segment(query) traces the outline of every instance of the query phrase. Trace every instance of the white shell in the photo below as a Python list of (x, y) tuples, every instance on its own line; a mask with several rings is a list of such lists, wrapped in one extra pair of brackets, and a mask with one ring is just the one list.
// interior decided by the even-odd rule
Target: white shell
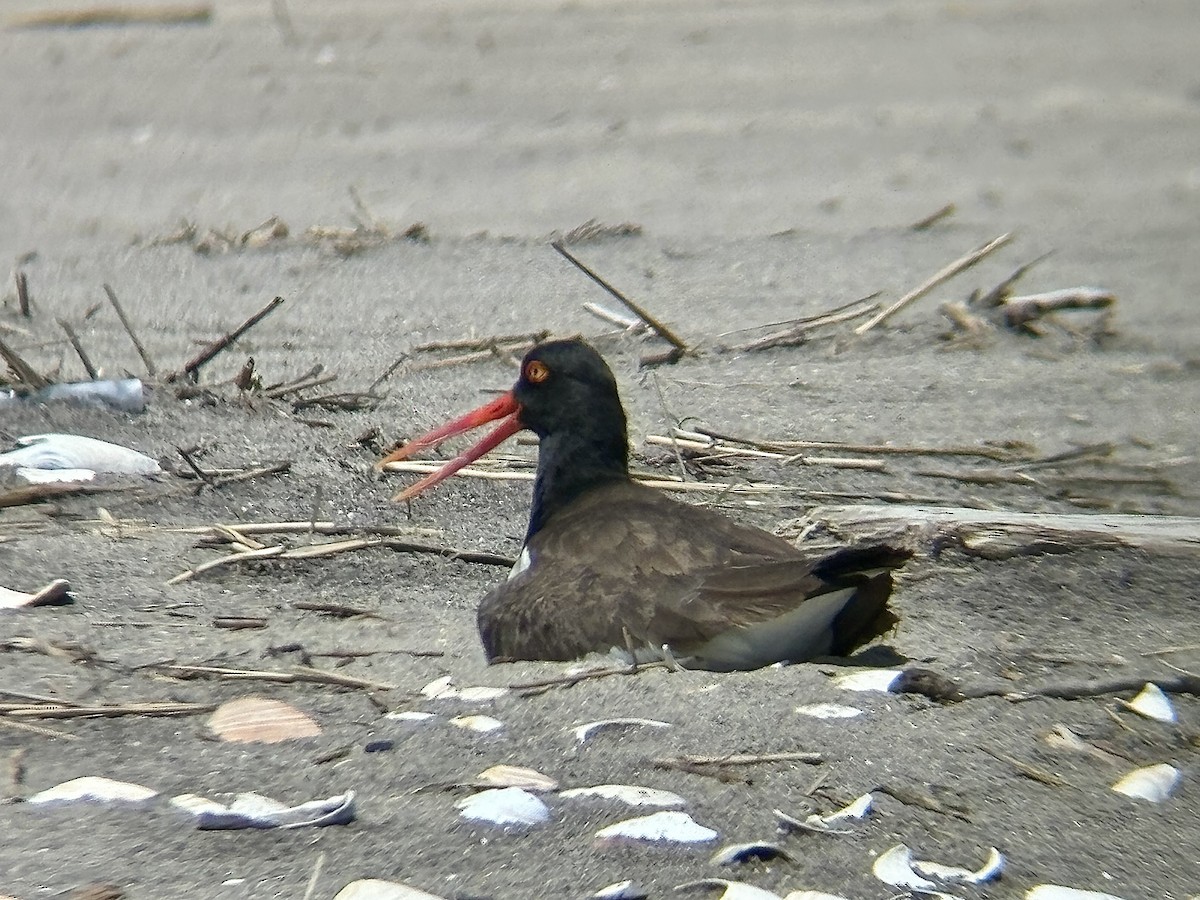
[(1180, 771), (1171, 765), (1163, 763), (1136, 769), (1128, 773), (1114, 784), (1111, 789), (1116, 792), (1133, 798), (1147, 800), (1153, 802), (1161, 802), (1167, 799), (1177, 786), (1181, 775)]
[(289, 807), (279, 801), (254, 793), (240, 793), (227, 805), (192, 794), (179, 795), (171, 798), (171, 804), (193, 816), (199, 829), (222, 830), (252, 828), (291, 828), (347, 824), (355, 819), (354, 793), (349, 791), (344, 794)]
[(591, 900), (647, 900), (650, 894), (639, 884), (631, 880), (626, 880), (603, 887), (591, 895)]
[(998, 878), (1002, 873), (1005, 863), (1005, 858), (994, 846), (983, 864), (977, 871), (956, 866), (942, 864), (930, 861), (912, 860), (912, 867), (918, 874), (949, 884), (981, 884)]
[(902, 673), (900, 669), (865, 669), (837, 677), (833, 679), (834, 686), (844, 689), (855, 691), (867, 691), (888, 692)]
[(451, 725), (479, 733), (490, 733), (500, 730), (504, 727), (504, 723), (492, 717), (484, 715), (457, 716), (449, 720)]
[(468, 820), (505, 827), (524, 827), (542, 824), (549, 820), (550, 812), (545, 803), (534, 794), (516, 787), (484, 790), (454, 804)]
[(897, 844), (881, 854), (874, 862), (872, 870), (875, 877), (889, 885), (907, 890), (921, 892), (935, 897), (944, 898), (953, 896), (936, 892), (937, 886), (934, 882), (920, 876), (913, 869), (912, 851), (905, 844)]
[(626, 841), (680, 843), (703, 843), (715, 840), (720, 836), (716, 831), (700, 825), (688, 814), (678, 811), (661, 811), (651, 815), (622, 821), (602, 829), (595, 834), (603, 842), (621, 842)]
[(321, 735), (321, 728), (314, 719), (292, 705), (265, 696), (251, 695), (223, 703), (214, 711), (207, 724), (211, 731), (223, 741), (241, 743), (273, 743)]
[(19, 466), (37, 469), (87, 469), (97, 472), (143, 475), (156, 474), (162, 469), (156, 460), (123, 446), (79, 435), (48, 433), (21, 437), (16, 440), (19, 449), (0, 454), (0, 466)]
[(439, 699), (448, 696), (453, 696), (456, 691), (452, 686), (452, 676), (448, 675), (434, 680), (423, 686), (420, 691), (421, 695), (429, 699)]
[(429, 720), (435, 718), (435, 714), (426, 711), (406, 711), (392, 712), (385, 714), (384, 718), (399, 721), (411, 723), (421, 723)]
[(624, 729), (642, 726), (660, 728), (671, 727), (671, 724), (663, 721), (643, 718), (632, 718), (626, 717), (600, 720), (583, 724), (574, 729), (574, 736), (579, 743), (584, 743), (600, 731), (616, 729)]
[(710, 889), (719, 888), (725, 888), (716, 900), (781, 900), (779, 895), (745, 883), (730, 881), (722, 879), (705, 879), (694, 882), (679, 885), (674, 889), (679, 892), (703, 888)]
[(347, 884), (335, 895), (334, 900), (444, 900), (444, 898), (402, 884), (375, 879), (361, 879)]
[(834, 719), (851, 718), (861, 715), (863, 711), (855, 707), (829, 703), (820, 703), (795, 708), (795, 712), (809, 717), (823, 719)]
[(457, 690), (454, 698), (464, 702), (488, 702), (506, 696), (509, 692), (509, 688), (489, 686), (474, 686)]
[(874, 799), (872, 794), (868, 793), (857, 798), (843, 808), (834, 811), (823, 816), (814, 814), (806, 817), (806, 824), (819, 828), (832, 828), (844, 824), (850, 820), (859, 820), (864, 818), (872, 811)]
[(678, 795), (668, 791), (643, 786), (614, 784), (605, 784), (591, 787), (570, 789), (561, 792), (560, 796), (570, 799), (579, 798), (595, 798), (620, 801), (632, 806), (681, 807), (686, 805), (685, 799)]
[(487, 768), (476, 777), (476, 784), (489, 787), (515, 787), (534, 792), (549, 792), (558, 789), (558, 781), (531, 768), (502, 764)]
[(1025, 894), (1025, 900), (1124, 900), (1118, 896), (1106, 893), (1079, 889), (1049, 884), (1042, 884), (1032, 888)]
[(18, 477), (31, 484), (66, 483), (90, 481), (95, 479), (97, 473), (91, 469), (75, 468), (67, 468), (51, 470), (20, 466), (15, 470)]
[(509, 689), (500, 687), (479, 686), (463, 688), (454, 688), (452, 676), (447, 675), (429, 682), (419, 692), (428, 699), (443, 700), (453, 699), (468, 702), (488, 702), (509, 694)]
[(156, 796), (158, 792), (141, 785), (118, 781), (98, 776), (84, 776), (67, 781), (42, 791), (27, 799), (27, 803), (60, 803), (85, 802), (110, 803), (114, 802), (137, 803), (146, 801)]
[(1122, 701), (1127, 708), (1147, 718), (1163, 722), (1172, 723), (1176, 722), (1177, 716), (1170, 699), (1158, 686), (1152, 683), (1147, 683), (1139, 694), (1127, 702)]

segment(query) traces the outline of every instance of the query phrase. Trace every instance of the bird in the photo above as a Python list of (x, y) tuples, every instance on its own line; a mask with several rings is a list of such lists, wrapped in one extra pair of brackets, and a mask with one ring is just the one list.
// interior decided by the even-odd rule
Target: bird
[(738, 523), (717, 511), (677, 501), (630, 478), (627, 420), (615, 377), (601, 355), (581, 338), (548, 340), (527, 351), (515, 386), (489, 403), (412, 440), (376, 463), (381, 468), (497, 419), (500, 424), (480, 442), (392, 498), (406, 502), (469, 464), (525, 428), (539, 437), (538, 459), (528, 526), (521, 552), (507, 580), (488, 592), (477, 609), (478, 628), (488, 662), (527, 660), (571, 661), (594, 653), (613, 654), (631, 664), (660, 660), (712, 671), (750, 670), (781, 662), (801, 662), (824, 656), (843, 657), (892, 629), (898, 621), (888, 605), (893, 586), (892, 574), (912, 553), (883, 543), (832, 550), (803, 549), (768, 531)]

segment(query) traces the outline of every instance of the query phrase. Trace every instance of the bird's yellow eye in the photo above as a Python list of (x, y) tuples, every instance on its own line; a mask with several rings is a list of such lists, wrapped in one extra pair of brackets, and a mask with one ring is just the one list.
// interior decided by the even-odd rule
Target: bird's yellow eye
[(549, 368), (542, 362), (538, 360), (533, 360), (526, 365), (524, 374), (527, 381), (534, 384), (539, 384), (547, 380), (550, 374)]

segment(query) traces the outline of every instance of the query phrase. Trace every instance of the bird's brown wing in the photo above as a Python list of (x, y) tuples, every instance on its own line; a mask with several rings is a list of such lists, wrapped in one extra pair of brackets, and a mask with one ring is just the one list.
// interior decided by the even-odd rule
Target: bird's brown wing
[[(548, 659), (564, 660), (634, 644), (636, 648), (669, 646), (678, 656), (688, 656), (729, 629), (743, 629), (784, 616), (818, 596), (857, 585), (865, 579), (852, 574), (858, 561), (850, 556), (837, 563), (837, 555), (815, 557), (762, 530), (744, 527), (713, 511), (675, 502), (658, 492), (630, 483), (615, 483), (590, 491), (551, 519), (529, 542), (532, 566), (489, 593), (479, 609), (480, 630), (489, 658)], [(885, 606), (890, 580), (881, 598)]]

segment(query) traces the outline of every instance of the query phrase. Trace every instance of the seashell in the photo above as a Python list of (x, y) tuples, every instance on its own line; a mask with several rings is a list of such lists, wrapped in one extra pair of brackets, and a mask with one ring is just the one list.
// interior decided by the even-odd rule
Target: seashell
[(421, 687), (420, 694), (428, 699), (440, 699), (448, 696), (452, 696), (457, 692), (452, 686), (452, 676), (447, 675), (434, 680)]
[(591, 900), (648, 900), (650, 894), (639, 884), (631, 880), (626, 880), (612, 884), (600, 889), (591, 896)]
[(193, 794), (178, 795), (170, 799), (172, 805), (193, 816), (200, 830), (229, 830), (251, 828), (281, 828), (316, 827), (347, 824), (355, 819), (355, 806), (354, 793), (350, 791), (343, 794), (290, 807), (276, 800), (251, 792), (237, 794), (232, 802), (227, 805)]
[(747, 843), (728, 845), (719, 850), (710, 860), (711, 865), (723, 866), (743, 863), (756, 860), (764, 861), (779, 858), (790, 861), (794, 858), (779, 845), (767, 842), (753, 842)]
[(79, 435), (49, 433), (22, 437), (15, 440), (18, 448), (0, 455), (0, 466), (16, 466), (37, 469), (87, 469), (96, 472), (137, 475), (149, 475), (161, 472), (161, 467), (156, 460), (123, 446)]
[(1122, 898), (1106, 893), (1079, 889), (1049, 884), (1042, 884), (1032, 888), (1025, 894), (1025, 900), (1122, 900)]
[(505, 827), (525, 827), (543, 824), (550, 819), (550, 811), (544, 802), (532, 793), (515, 787), (485, 790), (459, 801), (455, 805), (461, 812), (462, 817), (472, 821)]
[(548, 792), (558, 790), (558, 781), (531, 768), (501, 764), (487, 768), (476, 777), (476, 784), (483, 787), (515, 787), (534, 792)]
[(784, 897), (783, 900), (847, 900), (847, 898), (839, 895), (835, 895), (820, 891), (810, 890), (792, 891)]
[(27, 799), (27, 803), (48, 804), (81, 802), (110, 803), (141, 803), (157, 796), (158, 792), (143, 786), (98, 776), (84, 776), (64, 782), (42, 791)]
[(481, 686), (462, 688), (454, 688), (452, 676), (444, 676), (430, 682), (423, 687), (420, 692), (426, 699), (441, 700), (454, 699), (466, 702), (488, 702), (504, 696), (510, 693), (509, 688)]
[(49, 470), (20, 466), (15, 471), (18, 477), (31, 484), (72, 483), (95, 480), (96, 472), (90, 469), (69, 468)]
[(833, 678), (834, 687), (855, 691), (869, 691), (888, 692), (902, 674), (902, 670), (894, 669), (866, 669)]
[(834, 719), (851, 718), (861, 715), (863, 711), (859, 708), (831, 703), (819, 703), (795, 708), (796, 713), (814, 718), (825, 719)]
[(981, 884), (998, 878), (1002, 873), (1005, 863), (1005, 858), (994, 846), (983, 864), (978, 870), (970, 870), (960, 867), (927, 861), (912, 860), (912, 868), (920, 875), (940, 881), (946, 884)]
[(645, 718), (614, 718), (586, 723), (574, 729), (574, 736), (579, 743), (584, 743), (597, 733), (607, 730), (624, 729), (643, 726), (648, 727), (662, 728), (671, 727), (671, 723)]
[(1096, 759), (1104, 761), (1112, 761), (1118, 759), (1113, 755), (1085, 741), (1069, 728), (1062, 724), (1057, 724), (1044, 738), (1049, 745), (1056, 748), (1070, 751), (1084, 753)]
[(1134, 798), (1155, 802), (1162, 802), (1168, 798), (1177, 786), (1181, 776), (1180, 771), (1171, 765), (1163, 763), (1132, 770), (1110, 787), (1115, 792)]
[(295, 707), (283, 702), (259, 696), (249, 696), (224, 703), (213, 713), (208, 723), (209, 728), (223, 741), (244, 743), (248, 742), (271, 743), (320, 735), (322, 730), (316, 721)]
[(716, 831), (700, 825), (688, 814), (678, 811), (661, 811), (651, 815), (625, 820), (606, 827), (596, 833), (596, 837), (603, 843), (638, 842), (665, 843), (704, 843), (716, 840), (719, 835)]
[(686, 805), (685, 799), (678, 795), (668, 791), (642, 786), (614, 784), (605, 784), (584, 788), (578, 788), (562, 791), (559, 795), (567, 799), (584, 798), (598, 798), (608, 800), (617, 800), (633, 806), (681, 807)]
[(675, 886), (675, 892), (682, 892), (723, 888), (722, 892), (717, 900), (781, 900), (779, 895), (745, 883), (721, 879), (710, 878)]
[(1162, 722), (1171, 723), (1176, 722), (1177, 717), (1170, 699), (1158, 686), (1152, 683), (1147, 683), (1139, 693), (1131, 701), (1121, 701), (1125, 707), (1147, 718)]
[(875, 877), (889, 885), (911, 891), (919, 892), (939, 898), (950, 898), (954, 895), (939, 893), (935, 883), (917, 874), (914, 870), (911, 850), (905, 844), (897, 844), (881, 854), (874, 862), (872, 870)]
[(448, 721), (457, 727), (483, 734), (492, 733), (503, 729), (504, 723), (490, 716), (482, 715), (457, 716)]
[(51, 605), (60, 605), (72, 603), (73, 599), (69, 592), (69, 582), (63, 579), (56, 579), (32, 594), (0, 587), (0, 610)]
[(456, 699), (466, 702), (486, 702), (498, 699), (510, 693), (509, 688), (486, 686), (476, 686), (461, 689), (455, 694)]
[(384, 718), (402, 722), (415, 723), (421, 723), (436, 718), (435, 714), (421, 711), (401, 711), (386, 713)]
[(834, 811), (823, 816), (814, 814), (806, 817), (806, 824), (816, 827), (830, 828), (845, 824), (850, 820), (860, 820), (866, 817), (871, 811), (873, 807), (873, 794), (867, 793), (857, 798), (843, 808)]
[(377, 879), (360, 879), (346, 885), (335, 895), (334, 900), (446, 900), (440, 896), (434, 895), (406, 885)]

